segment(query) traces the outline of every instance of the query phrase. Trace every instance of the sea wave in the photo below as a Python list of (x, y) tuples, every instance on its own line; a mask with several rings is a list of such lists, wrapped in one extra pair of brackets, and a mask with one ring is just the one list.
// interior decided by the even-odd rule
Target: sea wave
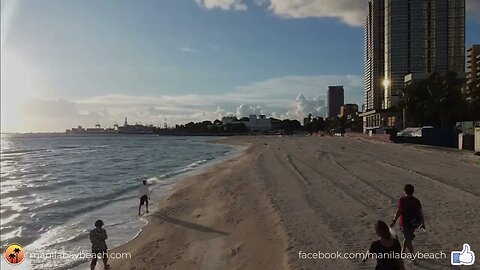
[(48, 151), (50, 149), (41, 148), (39, 149), (29, 149), (11, 150), (1, 151), (0, 154), (3, 155), (19, 154), (30, 153), (40, 152), (44, 151)]
[(203, 160), (196, 161), (180, 169), (164, 174), (163, 174), (159, 177), (163, 179), (175, 176), (189, 171), (193, 170), (197, 168), (201, 165), (207, 162), (212, 159), (201, 159)]
[[(207, 138), (171, 138), (154, 136), (148, 137), (116, 137), (73, 137), (2, 139), (9, 140), (6, 145), (18, 148), (2, 149), (2, 197), (1, 213), (2, 223), (2, 242), (16, 241), (25, 246), (40, 242), (40, 246), (71, 249), (76, 248), (89, 249), (88, 232), (96, 219), (101, 218), (105, 221), (109, 236), (109, 247), (114, 247), (129, 241), (139, 232), (146, 221), (137, 215), (138, 203), (137, 192), (141, 179), (147, 179), (151, 187), (153, 208), (160, 200), (154, 196), (160, 196), (179, 179), (178, 175), (184, 174), (206, 165), (209, 161), (225, 155), (227, 146), (206, 144)], [(49, 266), (49, 261), (37, 262), (31, 269), (70, 269), (82, 263), (62, 261)], [(4, 174), (4, 168), (8, 167), (10, 174)], [(67, 227), (73, 222), (78, 227)], [(57, 229), (66, 226), (66, 230)]]
[[(47, 180), (42, 180), (34, 181), (22, 185), (12, 190), (7, 191), (2, 193), (2, 198), (16, 197), (23, 196), (31, 194), (36, 191), (44, 191), (46, 190), (51, 191), (65, 187), (74, 185), (78, 182), (74, 180), (69, 180), (50, 182)], [(40, 185), (38, 183), (47, 183)]]

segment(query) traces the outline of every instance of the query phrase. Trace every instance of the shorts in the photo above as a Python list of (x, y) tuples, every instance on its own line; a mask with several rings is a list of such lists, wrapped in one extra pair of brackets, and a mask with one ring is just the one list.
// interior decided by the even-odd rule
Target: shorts
[(140, 205), (144, 205), (144, 203), (147, 203), (148, 205), (148, 197), (147, 195), (143, 195), (140, 199)]
[(413, 241), (415, 237), (415, 233), (414, 235), (415, 229), (411, 227), (402, 227), (401, 229), (403, 233), (404, 237), (405, 240), (409, 241)]

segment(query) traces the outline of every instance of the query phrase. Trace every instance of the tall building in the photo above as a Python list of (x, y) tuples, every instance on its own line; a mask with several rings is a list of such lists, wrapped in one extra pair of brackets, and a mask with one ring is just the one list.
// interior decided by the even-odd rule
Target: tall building
[(414, 78), (424, 78), (433, 72), (444, 73), (450, 71), (457, 72), (460, 76), (464, 76), (465, 66), (465, 0), (370, 0), (368, 4), (368, 14), (365, 20), (365, 100), (364, 111), (361, 115), (364, 122), (364, 131), (381, 128), (399, 126), (399, 118), (394, 108), (405, 85), (406, 80)]
[(468, 49), (467, 52), (467, 72), (466, 83), (467, 87), (480, 88), (480, 45), (474, 45)]
[(341, 106), (344, 105), (344, 90), (343, 86), (329, 86), (328, 91), (328, 117), (335, 117), (339, 115)]
[(384, 109), (390, 108), (398, 102), (400, 94), (405, 84), (405, 76), (409, 74), (422, 74), (435, 72), (444, 73), (448, 71), (452, 71), (463, 74), (465, 70), (465, 0), (386, 0), (385, 5), (385, 75), (384, 84), (385, 88), (384, 103)]
[(364, 104), (364, 111), (380, 110), (382, 106), (384, 91), (383, 87), (384, 75), (384, 45), (385, 35), (384, 30), (385, 0), (370, 0), (368, 4), (368, 13), (365, 19), (364, 54), (365, 89)]

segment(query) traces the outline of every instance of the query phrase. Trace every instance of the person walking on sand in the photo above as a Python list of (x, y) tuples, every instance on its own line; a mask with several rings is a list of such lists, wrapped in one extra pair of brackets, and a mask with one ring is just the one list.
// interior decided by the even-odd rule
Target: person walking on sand
[(385, 222), (381, 221), (377, 221), (375, 225), (375, 229), (376, 233), (380, 238), (379, 240), (373, 242), (367, 252), (367, 256), (363, 260), (364, 264), (368, 258), (372, 257), (377, 259), (377, 264), (374, 270), (403, 270), (405, 269), (403, 261), (401, 258), (401, 248), (400, 244), (398, 240), (392, 237), (388, 226)]
[(90, 239), (92, 246), (92, 261), (90, 266), (91, 270), (94, 270), (96, 266), (98, 257), (103, 259), (104, 269), (110, 269), (110, 266), (108, 264), (108, 258), (106, 240), (108, 237), (105, 229), (101, 228), (104, 224), (102, 220), (98, 220), (94, 223), (96, 228), (91, 231), (89, 237), (90, 235)]
[(398, 208), (396, 213), (392, 221), (391, 227), (395, 226), (397, 220), (400, 218), (399, 223), (404, 236), (403, 249), (404, 254), (407, 248), (411, 255), (414, 251), (413, 241), (415, 237), (414, 233), (416, 229), (421, 228), (425, 229), (425, 224), (424, 217), (421, 204), (419, 200), (413, 196), (414, 190), (414, 186), (410, 184), (406, 184), (404, 188), (405, 195), (399, 199), (398, 204)]
[(147, 185), (147, 181), (143, 179), (143, 183), (140, 187), (138, 193), (138, 197), (140, 200), (140, 202), (138, 210), (138, 215), (141, 215), (141, 208), (144, 203), (146, 204), (146, 213), (149, 213), (148, 206), (148, 201), (150, 196), (150, 192), (148, 187)]

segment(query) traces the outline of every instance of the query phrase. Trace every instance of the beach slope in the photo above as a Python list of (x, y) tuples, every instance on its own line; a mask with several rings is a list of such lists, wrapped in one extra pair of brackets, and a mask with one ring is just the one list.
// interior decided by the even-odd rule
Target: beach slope
[(149, 217), (150, 221), (139, 237), (114, 251), (132, 253), (132, 259), (112, 260), (112, 269), (359, 269), (374, 269), (374, 261), (363, 264), (360, 259), (299, 259), (299, 252), (347, 253), (364, 252), (376, 238), (373, 227), (376, 220), (390, 221), (404, 185), (411, 182), (416, 188), (415, 194), (423, 203), (428, 231), (418, 233), (415, 242), (420, 252), (444, 252), (449, 257), (440, 260), (424, 259), (406, 263), (407, 269), (451, 269), (449, 258), (451, 250), (461, 250), (462, 243), (469, 243), (473, 251), (480, 251), (480, 226), (477, 215), (480, 208), (480, 166), (478, 158), (469, 153), (408, 145), (397, 145), (350, 138), (312, 137), (237, 137), (226, 139), (226, 143), (251, 145), (242, 156), (215, 165), (202, 173), (185, 179), (160, 203), (161, 207)]

